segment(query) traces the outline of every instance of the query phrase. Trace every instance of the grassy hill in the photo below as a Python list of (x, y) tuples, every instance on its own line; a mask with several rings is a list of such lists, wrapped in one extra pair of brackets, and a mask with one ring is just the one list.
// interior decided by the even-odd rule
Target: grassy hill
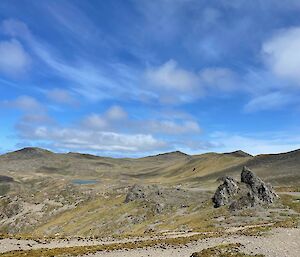
[(80, 178), (109, 180), (115, 182), (121, 181), (130, 183), (140, 181), (150, 183), (172, 184), (187, 183), (191, 182), (200, 184), (211, 183), (219, 177), (225, 175), (230, 175), (237, 176), (244, 165), (252, 169), (260, 176), (266, 180), (277, 185), (293, 183), (294, 184), (300, 184), (300, 150), (279, 154), (271, 154), (252, 156), (242, 151), (237, 151), (230, 153), (219, 154), (215, 153), (209, 153), (191, 156), (180, 152), (174, 152), (161, 154), (154, 156), (133, 159), (127, 158), (116, 158), (102, 157), (86, 154), (75, 153), (59, 154), (38, 148), (26, 148), (0, 156), (0, 174), (4, 175), (8, 174), (16, 178), (24, 176), (62, 176), (67, 179)]
[[(300, 150), (279, 154), (252, 156), (242, 151), (221, 154), (215, 153), (209, 153), (191, 156), (181, 152), (173, 152), (140, 158), (117, 158), (101, 157), (87, 154), (73, 153), (58, 154), (39, 148), (25, 148), (17, 151), (5, 154), (0, 156), (0, 232), (19, 233), (33, 233), (37, 235), (82, 235), (86, 236), (137, 233), (143, 233), (147, 231), (161, 231), (179, 229), (210, 230), (214, 221), (211, 217), (217, 217), (220, 213), (216, 214), (210, 202), (211, 195), (218, 185), (217, 178), (226, 175), (231, 175), (238, 178), (243, 166), (248, 166), (266, 181), (278, 186), (300, 186)], [(152, 185), (159, 185), (158, 193), (150, 196), (150, 198), (134, 202), (125, 203), (125, 197), (130, 187), (136, 184), (145, 186)]]

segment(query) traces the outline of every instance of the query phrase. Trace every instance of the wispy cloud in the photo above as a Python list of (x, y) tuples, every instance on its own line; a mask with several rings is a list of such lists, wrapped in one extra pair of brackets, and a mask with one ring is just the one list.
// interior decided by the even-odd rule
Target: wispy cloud
[[(126, 95), (131, 87), (132, 80), (136, 79), (129, 75), (133, 72), (130, 68), (123, 65), (111, 63), (105, 67), (101, 66), (97, 66), (97, 64), (87, 62), (81, 59), (77, 60), (71, 64), (60, 58), (55, 50), (47, 44), (36, 38), (31, 32), (25, 23), (12, 19), (8, 20), (5, 20), (2, 24), (3, 31), (7, 34), (13, 37), (17, 37), (23, 40), (30, 47), (32, 52), (42, 61), (60, 76), (68, 80), (73, 83), (71, 89), (92, 100), (96, 100), (108, 98), (109, 99), (115, 96)], [(113, 79), (112, 77), (111, 71), (113, 71)]]
[(9, 108), (16, 108), (26, 112), (39, 112), (43, 110), (44, 110), (44, 106), (38, 101), (34, 98), (30, 96), (24, 95), (12, 100), (6, 100), (1, 102), (2, 105)]
[(300, 137), (291, 135), (289, 131), (282, 131), (278, 133), (267, 132), (260, 134), (237, 134), (225, 132), (220, 132), (212, 133), (210, 141), (212, 143), (212, 147), (215, 142), (215, 146), (210, 149), (219, 152), (227, 152), (234, 151), (240, 149), (245, 151), (251, 154), (259, 154), (280, 153), (294, 150), (300, 148)]
[(295, 96), (280, 92), (273, 92), (268, 94), (256, 97), (252, 99), (245, 105), (244, 110), (247, 112), (252, 112), (270, 110), (276, 110), (296, 102)]
[(54, 88), (52, 89), (45, 92), (45, 93), (48, 98), (56, 103), (62, 104), (66, 104), (74, 106), (79, 104), (78, 102), (68, 90), (58, 88)]
[(31, 59), (29, 55), (24, 48), (20, 42), (15, 39), (12, 39), (8, 41), (0, 41), (0, 72), (13, 77), (24, 74), (24, 73), (30, 69)]

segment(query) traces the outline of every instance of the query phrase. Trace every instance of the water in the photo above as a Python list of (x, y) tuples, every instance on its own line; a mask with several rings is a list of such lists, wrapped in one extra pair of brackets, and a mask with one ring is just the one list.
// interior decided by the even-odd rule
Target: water
[(82, 185), (89, 185), (98, 183), (100, 181), (94, 180), (86, 180), (80, 179), (76, 179), (72, 181), (73, 184)]

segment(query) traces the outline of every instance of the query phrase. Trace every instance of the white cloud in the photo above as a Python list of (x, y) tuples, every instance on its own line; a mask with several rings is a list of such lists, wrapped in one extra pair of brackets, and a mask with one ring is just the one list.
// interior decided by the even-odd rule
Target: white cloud
[(82, 120), (81, 127), (104, 131), (106, 130), (115, 131), (119, 132), (125, 130), (134, 133), (144, 133), (157, 134), (161, 135), (163, 134), (168, 135), (194, 133), (201, 133), (201, 129), (198, 123), (190, 117), (177, 117), (173, 119), (167, 118), (160, 118), (153, 119), (149, 118), (139, 119), (134, 119), (128, 116), (128, 114), (122, 107), (118, 106), (112, 106), (101, 114), (96, 114), (94, 113), (87, 116)]
[(19, 97), (14, 100), (9, 101), (9, 100), (4, 101), (1, 103), (5, 105), (4, 106), (11, 108), (15, 108), (19, 109), (23, 111), (30, 112), (39, 112), (43, 110), (44, 110), (44, 108), (41, 103), (31, 96), (24, 95)]
[(238, 89), (238, 84), (236, 76), (230, 69), (224, 68), (220, 68), (216, 67), (218, 68), (206, 68), (200, 71), (199, 74), (199, 78), (201, 82), (201, 84), (207, 88), (207, 90), (229, 91), (235, 90)]
[(112, 106), (106, 111), (106, 114), (105, 114), (108, 119), (113, 120), (122, 120), (126, 119), (128, 115), (126, 111), (121, 107), (116, 105)]
[(159, 67), (149, 68), (146, 72), (146, 77), (151, 85), (158, 87), (162, 87), (163, 89), (170, 90), (183, 91), (183, 92), (195, 89), (198, 83), (198, 79), (196, 74), (180, 68), (174, 60), (170, 60)]
[(207, 94), (213, 93), (227, 92), (240, 89), (238, 86), (238, 79), (235, 73), (229, 69), (221, 67), (215, 67), (205, 68), (196, 73), (182, 68), (173, 60), (169, 60), (169, 61), (160, 66), (146, 69), (145, 74), (145, 79), (149, 89), (164, 103), (173, 103), (191, 102)]
[(84, 128), (85, 127), (98, 130), (109, 129), (107, 128), (114, 129), (118, 129), (119, 126), (123, 127), (123, 125), (129, 122), (127, 121), (128, 115), (126, 111), (121, 107), (116, 105), (109, 107), (104, 113), (100, 114), (94, 114), (96, 113), (91, 114), (84, 118), (81, 124)]
[(108, 127), (109, 125), (108, 121), (107, 121), (103, 115), (94, 114), (90, 114), (90, 115), (83, 119), (82, 124), (85, 127), (96, 129), (101, 129), (101, 130)]
[(21, 74), (25, 72), (29, 69), (31, 61), (30, 57), (27, 53), (23, 47), (20, 42), (14, 39), (12, 39), (8, 41), (0, 41), (0, 72), (4, 73), (5, 74), (15, 76)]
[(300, 27), (295, 27), (291, 28), (282, 30), (273, 36), (271, 39), (264, 43), (262, 51), (263, 51), (264, 57), (267, 64), (271, 69), (275, 75), (288, 79), (300, 85)]
[(242, 135), (218, 132), (211, 135), (211, 144), (216, 146), (211, 149), (220, 152), (229, 152), (234, 151), (239, 149), (247, 152), (254, 155), (261, 154), (280, 153), (294, 150), (300, 148), (300, 138), (297, 133), (294, 134), (290, 132), (271, 133), (269, 132), (264, 134), (250, 135)]
[(141, 122), (144, 123), (139, 125), (140, 128), (143, 128), (144, 131), (150, 131), (151, 133), (168, 134), (179, 134), (194, 133), (198, 133), (202, 132), (197, 122), (189, 120), (185, 121), (175, 122), (171, 120), (160, 120), (162, 121), (154, 120), (149, 120), (151, 121), (147, 121)]
[(270, 110), (279, 109), (285, 106), (294, 102), (295, 101), (294, 96), (280, 92), (274, 92), (268, 94), (256, 97), (251, 100), (245, 105), (244, 110), (247, 112), (253, 112), (257, 111)]
[[(179, 139), (175, 142), (171, 138), (167, 139), (169, 135), (178, 135), (183, 136), (189, 133), (200, 133), (201, 130), (197, 122), (191, 119), (161, 119), (149, 119), (137, 120), (129, 116), (125, 110), (120, 106), (115, 105), (109, 108), (101, 114), (91, 114), (84, 117), (80, 121), (73, 124), (65, 125), (60, 125), (48, 117), (46, 112), (42, 113), (26, 112), (16, 125), (17, 132), (20, 139), (50, 146), (51, 148), (62, 149), (70, 149), (78, 151), (108, 151), (111, 153), (119, 153), (138, 154), (142, 155), (146, 152), (169, 150), (185, 146), (186, 140)], [(39, 103), (30, 98), (23, 100), (14, 101), (15, 106), (28, 110), (35, 109)]]
[(152, 135), (146, 134), (133, 134), (135, 135), (119, 133), (97, 131), (79, 128), (49, 128), (45, 126), (39, 126), (31, 129), (19, 127), (19, 131), (21, 138), (47, 142), (54, 147), (66, 149), (101, 151), (130, 152), (135, 152), (156, 150), (165, 147), (165, 142), (155, 139)]
[(55, 88), (46, 92), (47, 97), (51, 100), (58, 103), (65, 104), (75, 105), (77, 102), (74, 98), (69, 91), (63, 89)]

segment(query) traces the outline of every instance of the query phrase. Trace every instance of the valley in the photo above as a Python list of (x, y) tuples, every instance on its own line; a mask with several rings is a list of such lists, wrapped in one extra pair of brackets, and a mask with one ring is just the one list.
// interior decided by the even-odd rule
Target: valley
[[(250, 238), (265, 238), (282, 236), (278, 231), (299, 235), (300, 199), (300, 151), (271, 155), (252, 156), (241, 151), (221, 154), (211, 153), (191, 156), (180, 152), (174, 152), (141, 158), (111, 158), (75, 153), (58, 154), (39, 148), (25, 148), (18, 151), (1, 155), (0, 163), (0, 250), (3, 256), (38, 256), (62, 256), (67, 253), (73, 256), (92, 254), (96, 256), (126, 256), (122, 250), (130, 248), (130, 256), (157, 256), (157, 251), (162, 251), (159, 256), (189, 256), (194, 252), (221, 244), (238, 243), (244, 244)], [(230, 176), (239, 181), (244, 166), (250, 167), (265, 183), (271, 183), (279, 198), (273, 203), (267, 206), (263, 205), (232, 211), (226, 206), (213, 208), (212, 197), (220, 183), (219, 177)], [(245, 252), (250, 253), (250, 248), (246, 245)], [(265, 252), (264, 256), (275, 256)], [(174, 250), (182, 255), (174, 255)], [(111, 250), (117, 251), (114, 255)]]

